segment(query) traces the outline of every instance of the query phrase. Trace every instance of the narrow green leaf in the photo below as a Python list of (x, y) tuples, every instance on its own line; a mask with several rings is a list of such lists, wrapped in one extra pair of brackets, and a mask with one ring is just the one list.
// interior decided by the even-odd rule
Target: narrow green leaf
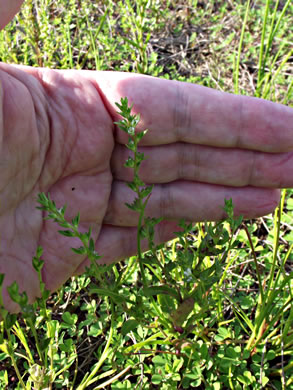
[(80, 220), (80, 213), (78, 213), (72, 220), (72, 224), (75, 228), (79, 228), (78, 227)]
[(181, 326), (187, 318), (188, 316), (191, 312), (193, 310), (195, 301), (194, 300), (192, 297), (188, 297), (190, 298), (185, 299), (171, 315), (171, 318), (175, 326)]
[(147, 197), (151, 193), (153, 189), (153, 185), (151, 186), (150, 186), (143, 188), (140, 192), (140, 193), (142, 197), (143, 198)]
[(143, 290), (145, 296), (152, 296), (162, 294), (170, 295), (179, 300), (179, 298), (178, 294), (175, 289), (173, 289), (167, 286), (163, 286), (163, 285), (161, 286), (157, 286), (145, 287)]
[(40, 349), (42, 352), (46, 351), (50, 343), (51, 338), (50, 340), (50, 338), (44, 338), (46, 339), (41, 339), (39, 342)]
[(125, 37), (123, 37), (124, 40), (131, 45), (137, 48), (138, 49), (140, 49), (141, 48), (139, 44), (136, 43), (136, 42)]
[(7, 287), (7, 291), (8, 291), (10, 297), (14, 302), (19, 303), (20, 299), (19, 289), (18, 285), (15, 280), (11, 285)]
[(135, 183), (131, 182), (127, 182), (129, 183), (126, 183), (129, 188), (133, 191), (136, 192), (136, 187)]
[(42, 267), (43, 269), (44, 262), (45, 261), (41, 260), (37, 257), (33, 257), (32, 264), (33, 264), (33, 268), (38, 272), (41, 271)]
[(85, 247), (82, 246), (78, 248), (71, 248), (71, 250), (75, 253), (80, 255), (87, 254), (87, 251)]
[(132, 331), (138, 326), (139, 322), (137, 320), (133, 319), (130, 319), (123, 323), (121, 330), (122, 335), (124, 335), (124, 336), (128, 334)]
[(14, 324), (15, 324), (17, 319), (17, 315), (16, 314), (12, 314), (8, 313), (5, 319), (5, 325), (6, 329), (11, 329)]
[(124, 296), (120, 294), (114, 292), (108, 289), (98, 288), (93, 288), (89, 290), (91, 294), (96, 294), (100, 296), (110, 297), (117, 303), (122, 303), (126, 302), (133, 303), (133, 302)]
[(75, 233), (69, 230), (59, 230), (58, 233), (66, 237), (75, 237)]
[(89, 246), (89, 250), (92, 252), (96, 251), (95, 250), (95, 244), (93, 239), (91, 238), (90, 237)]
[(140, 205), (139, 200), (137, 197), (132, 204), (125, 203), (126, 206), (130, 209), (134, 211), (139, 212), (140, 210)]
[(1, 273), (0, 274), (0, 289), (2, 286), (4, 281), (5, 275)]

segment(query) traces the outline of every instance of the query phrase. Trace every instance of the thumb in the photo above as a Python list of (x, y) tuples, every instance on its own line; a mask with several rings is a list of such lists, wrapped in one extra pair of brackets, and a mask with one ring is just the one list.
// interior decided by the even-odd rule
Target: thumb
[(11, 21), (11, 20), (19, 10), (21, 5), (22, 4), (24, 0), (0, 0), (0, 30), (5, 27), (5, 25)]

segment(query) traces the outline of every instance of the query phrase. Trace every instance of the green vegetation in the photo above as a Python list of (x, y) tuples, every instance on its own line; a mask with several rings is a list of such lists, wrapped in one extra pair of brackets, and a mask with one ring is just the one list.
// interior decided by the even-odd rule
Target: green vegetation
[[(112, 266), (97, 266), (94, 260), (98, 258), (90, 232), (81, 234), (78, 229), (79, 215), (67, 222), (65, 207), (59, 210), (47, 194), (40, 194), (36, 206), (48, 212), (48, 216), (62, 227), (61, 235), (80, 238), (81, 246), (75, 252), (86, 253), (92, 262), (85, 275), (71, 279), (50, 298), (41, 279), (42, 249), (38, 249), (32, 262), (40, 280), (42, 297), (31, 306), (25, 294), (19, 294), (16, 283), (10, 287), (10, 296), (22, 307), (22, 315), (16, 316), (0, 308), (3, 320), (0, 326), (0, 388), (31, 389), (248, 389), (292, 389), (293, 360), (292, 247), (293, 202), (291, 190), (283, 191), (280, 205), (273, 216), (245, 222), (234, 217), (232, 200), (226, 200), (225, 210), (229, 218), (218, 223), (187, 224), (180, 220), (181, 231), (173, 242), (157, 247), (153, 243), (154, 226), (160, 221), (145, 218), (144, 209), (152, 188), (146, 187), (139, 177), (139, 167), (145, 156), (137, 151), (137, 146), (144, 133), (133, 132), (140, 118), (132, 114), (126, 98), (117, 104), (122, 119), (117, 125), (129, 135), (128, 148), (134, 152), (134, 157), (127, 160), (126, 165), (134, 171), (134, 180), (129, 185), (138, 198), (129, 207), (139, 212), (138, 257), (132, 257)], [(28, 0), (20, 13), (0, 35), (0, 59), (5, 62), (44, 67), (134, 71), (166, 78), (188, 81), (231, 92), (257, 96), (292, 105), (292, 28), (293, 6), (292, 1), (183, 1), (131, 0), (94, 2), (90, 0)], [(150, 250), (144, 254), (140, 251), (140, 239), (148, 237)]]

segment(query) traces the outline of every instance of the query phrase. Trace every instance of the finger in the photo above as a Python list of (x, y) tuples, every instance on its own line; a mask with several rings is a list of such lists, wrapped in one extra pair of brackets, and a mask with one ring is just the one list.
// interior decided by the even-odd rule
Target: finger
[[(156, 217), (162, 217), (168, 220), (177, 220), (184, 219), (188, 221), (198, 222), (203, 221), (216, 221), (225, 218), (224, 208), (224, 200), (232, 198), (235, 209), (234, 208), (235, 215), (242, 215), (246, 218), (254, 218), (265, 215), (273, 211), (278, 204), (280, 191), (276, 190), (250, 187), (238, 188), (220, 186), (193, 182), (181, 181), (177, 181), (169, 184), (160, 184), (155, 186), (149, 199), (145, 212), (145, 216)], [(136, 226), (138, 222), (138, 213), (131, 210), (124, 203), (131, 204), (135, 198), (135, 194), (122, 182), (117, 181), (113, 183), (112, 191), (104, 223), (119, 226)]]
[[(100, 264), (109, 264), (115, 261), (121, 260), (136, 254), (137, 252), (137, 227), (119, 227), (107, 225), (103, 225), (101, 232), (97, 241), (96, 242), (96, 251), (102, 257), (99, 261)], [(176, 222), (163, 221), (155, 227), (154, 243), (157, 245), (170, 240), (175, 237), (174, 232), (181, 230)], [(75, 274), (80, 274), (85, 271), (85, 267), (90, 265), (88, 258), (76, 270)], [(142, 242), (142, 251), (146, 251), (148, 248), (148, 242), (144, 239)]]
[(23, 0), (1, 0), (0, 5), (0, 30), (5, 27), (19, 10), (21, 5), (23, 2)]
[[(142, 115), (138, 130), (150, 129), (140, 144), (149, 145), (167, 144), (179, 141), (220, 147), (239, 148), (257, 150), (268, 152), (285, 152), (293, 149), (293, 109), (285, 106), (256, 98), (234, 95), (193, 84), (154, 78), (146, 76), (112, 72), (102, 72), (98, 73), (88, 72), (84, 75), (95, 81), (103, 97), (104, 101), (114, 120), (119, 120), (116, 110), (115, 102), (119, 102), (121, 97), (128, 97), (129, 101), (134, 104), (133, 111)], [(121, 131), (117, 131), (117, 140), (124, 145), (127, 141), (127, 135)]]
[[(153, 147), (143, 147), (139, 148), (140, 152), (144, 153), (146, 160), (142, 162), (140, 170), (140, 177), (146, 183), (166, 183), (181, 179), (221, 185), (241, 187), (246, 186), (280, 188), (288, 188), (293, 186), (293, 152), (273, 154), (237, 149), (218, 148), (184, 143), (176, 143), (171, 145), (165, 145)], [(133, 170), (126, 168), (122, 162), (126, 161), (130, 153), (129, 149), (117, 143), (111, 161), (112, 172), (115, 180), (130, 181), (133, 179)]]

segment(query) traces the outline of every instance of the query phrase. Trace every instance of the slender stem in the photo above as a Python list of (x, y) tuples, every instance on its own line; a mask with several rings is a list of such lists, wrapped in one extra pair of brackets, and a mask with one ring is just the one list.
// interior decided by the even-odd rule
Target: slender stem
[(277, 77), (282, 69), (286, 64), (292, 55), (293, 53), (293, 49), (289, 51), (289, 52), (284, 58), (279, 66), (273, 75), (268, 86), (267, 87), (266, 91), (264, 91), (263, 96), (263, 98), (267, 98), (270, 91), (271, 87), (275, 81)]
[(259, 286), (261, 298), (261, 304), (263, 304), (265, 299), (262, 284), (262, 282), (259, 269), (256, 255), (251, 237), (246, 225), (244, 224), (243, 223), (243, 227), (245, 231), (248, 238), (249, 242), (252, 252), (255, 265)]
[(286, 191), (283, 191), (282, 197), (279, 206), (275, 212), (274, 222), (275, 226), (274, 231), (274, 247), (273, 258), (273, 262), (270, 273), (270, 278), (268, 284), (268, 294), (271, 288), (274, 276), (277, 260), (278, 251), (279, 247), (280, 227), (281, 223), (281, 219), (285, 201)]
[(289, 98), (292, 94), (293, 84), (293, 78), (292, 78), (289, 86), (288, 87), (286, 95), (284, 99), (283, 104), (288, 104)]
[[(283, 8), (277, 22), (275, 26), (272, 34), (273, 36), (273, 38), (278, 31), (279, 31), (279, 27), (281, 20), (282, 20), (289, 5), (292, 4), (291, 1), (292, 0), (287, 0), (287, 1), (283, 7)], [(278, 3), (277, 5), (276, 3), (276, 9), (277, 7)]]
[(21, 385), (25, 390), (26, 388), (26, 387), (23, 381), (20, 373), (15, 359), (14, 356), (11, 339), (11, 334), (9, 329), (6, 329), (7, 335), (8, 352), (12, 362), (16, 374)]
[(246, 27), (248, 17), (250, 6), (250, 0), (247, 1), (247, 2), (245, 15), (242, 27), (240, 39), (238, 49), (237, 58), (234, 71), (234, 90), (235, 94), (238, 94), (239, 92), (239, 76), (240, 60), (244, 38), (245, 27)]
[[(276, 289), (282, 272), (285, 272), (284, 269), (286, 263), (291, 253), (293, 246), (293, 244), (291, 244), (286, 254), (284, 259), (277, 272), (276, 275), (273, 285), (273, 290), (275, 290)], [(282, 211), (284, 205), (286, 194), (286, 189), (284, 189), (282, 195), (281, 203), (282, 207)]]
[(40, 346), (37, 332), (34, 324), (31, 318), (28, 318), (28, 322), (33, 334), (35, 340), (36, 346), (38, 353), (39, 356), (42, 363), (45, 368), (47, 368), (47, 363), (44, 358), (44, 356), (41, 350)]
[(91, 373), (86, 379), (85, 382), (78, 387), (77, 390), (84, 390), (87, 386), (95, 381), (94, 377), (99, 370), (103, 363), (105, 361), (109, 354), (109, 349), (112, 342), (114, 329), (114, 319), (115, 315), (113, 302), (111, 300), (111, 324), (108, 339), (103, 352), (97, 364)]
[(17, 336), (21, 342), (27, 354), (27, 356), (29, 360), (29, 364), (32, 365), (35, 363), (33, 358), (32, 353), (29, 346), (25, 335), (24, 334), (23, 330), (18, 321), (17, 320), (13, 328), (13, 331)]
[(142, 223), (144, 215), (144, 211), (141, 211), (139, 215), (139, 219), (137, 231), (137, 243), (138, 257), (141, 274), (144, 287), (146, 284), (146, 279), (145, 272), (143, 264), (143, 259), (141, 249), (141, 233)]
[(284, 326), (284, 328), (282, 334), (282, 338), (284, 341), (285, 344), (287, 340), (287, 336), (290, 329), (292, 325), (293, 321), (293, 306), (290, 306), (290, 312), (286, 322)]
[[(113, 383), (128, 371), (132, 368), (132, 369), (137, 365), (129, 365), (120, 372), (113, 377), (108, 380), (105, 382), (101, 384), (96, 387), (95, 386), (95, 390), (101, 389), (105, 389), (105, 388)], [(119, 383), (121, 383), (120, 381)]]
[(54, 338), (52, 336), (51, 338), (52, 332), (51, 324), (48, 320), (47, 325), (48, 333), (50, 336), (49, 352), (50, 364), (50, 390), (52, 387), (52, 383), (53, 379), (52, 377), (54, 370), (54, 349), (52, 345), (52, 338), (54, 341)]
[[(136, 188), (136, 193), (138, 197), (139, 201), (139, 207), (140, 211), (139, 214), (139, 218), (137, 230), (137, 247), (139, 264), (142, 278), (143, 285), (145, 286), (146, 284), (146, 279), (145, 272), (143, 264), (143, 257), (141, 247), (141, 231), (143, 223), (144, 217), (144, 212), (146, 204), (144, 206), (143, 202), (143, 198), (142, 198), (139, 185), (137, 185)], [(134, 136), (135, 151), (134, 152), (134, 171), (135, 179), (139, 179), (139, 174), (138, 153), (137, 149), (138, 145), (138, 140), (136, 136)]]
[(72, 381), (71, 388), (70, 390), (73, 390), (74, 388), (74, 387), (76, 380), (78, 372), (78, 356), (76, 346), (74, 346), (76, 357), (76, 362), (74, 372), (74, 376)]
[(266, 30), (268, 13), (269, 11), (270, 0), (266, 0), (266, 5), (264, 18), (263, 25), (261, 40), (259, 58), (258, 70), (257, 87), (257, 96), (259, 96), (259, 92), (262, 79), (263, 76), (265, 63), (263, 62), (263, 58), (264, 50), (265, 42), (264, 44)]

